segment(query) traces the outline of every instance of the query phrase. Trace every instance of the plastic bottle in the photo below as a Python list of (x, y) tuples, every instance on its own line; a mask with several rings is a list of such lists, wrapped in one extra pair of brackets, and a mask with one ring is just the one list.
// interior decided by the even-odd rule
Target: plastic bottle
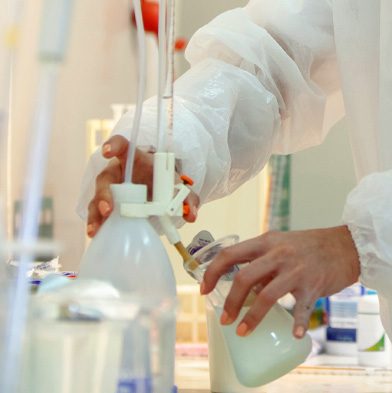
[(374, 290), (368, 294), (361, 297), (358, 304), (358, 324), (357, 331), (358, 361), (361, 366), (379, 367), (387, 367), (391, 365), (391, 345), (389, 340), (382, 325), (380, 317), (380, 309), (378, 296)]
[(328, 318), (328, 324), (326, 332), (326, 352), (331, 355), (357, 357), (357, 339), (356, 335), (358, 308), (358, 302), (360, 298), (364, 293), (364, 288), (358, 282), (349, 287), (344, 289), (340, 292), (327, 298), (326, 306)]
[[(222, 333), (238, 380), (241, 384), (247, 387), (257, 387), (268, 383), (284, 375), (303, 362), (310, 353), (312, 347), (311, 338), (307, 335), (302, 339), (295, 339), (292, 333), (293, 325), (293, 318), (285, 309), (278, 304), (274, 305), (254, 331), (248, 337), (239, 337), (236, 333), (236, 327), (250, 307), (245, 302), (245, 306), (241, 309), (240, 314), (236, 321), (228, 326), (221, 326)], [(219, 319), (222, 312), (225, 299), (231, 287), (233, 279), (239, 268), (235, 267), (220, 279), (212, 293), (208, 295), (207, 300)], [(192, 271), (196, 279), (200, 282), (209, 263), (220, 249), (225, 248), (225, 240), (223, 239), (210, 244), (193, 255), (196, 260), (202, 262), (197, 269)]]
[[(172, 390), (174, 377), (175, 329), (175, 316), (174, 307), (176, 296), (176, 288), (174, 276), (167, 254), (157, 234), (146, 217), (136, 218), (129, 218), (121, 215), (121, 205), (125, 203), (145, 203), (147, 194), (145, 186), (131, 184), (111, 185), (114, 203), (113, 211), (92, 241), (81, 262), (80, 279), (94, 279), (109, 282), (121, 293), (137, 295), (158, 309), (163, 305), (172, 304), (165, 321), (159, 323), (159, 373), (162, 377), (153, 391), (166, 393)], [(135, 383), (149, 385), (151, 376), (149, 368), (150, 360), (148, 353), (140, 354), (135, 358), (135, 348), (127, 348), (125, 343), (133, 341), (125, 336), (121, 379), (119, 383), (119, 391), (128, 391)], [(129, 334), (135, 334), (135, 327)], [(145, 340), (150, 339), (146, 333)], [(143, 332), (139, 332), (142, 338)]]

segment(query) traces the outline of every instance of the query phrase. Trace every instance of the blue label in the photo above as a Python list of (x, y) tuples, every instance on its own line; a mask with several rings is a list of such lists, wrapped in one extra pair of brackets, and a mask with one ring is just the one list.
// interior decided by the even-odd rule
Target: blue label
[[(141, 378), (137, 379), (123, 379), (119, 381), (117, 389), (117, 393), (152, 393), (152, 384), (150, 378)], [(173, 385), (172, 393), (178, 393), (177, 385)]]
[(117, 393), (152, 393), (151, 383), (151, 379), (121, 379), (118, 384)]
[(355, 343), (356, 341), (356, 329), (352, 329), (334, 328), (328, 327), (327, 330), (327, 341), (334, 341), (338, 342)]

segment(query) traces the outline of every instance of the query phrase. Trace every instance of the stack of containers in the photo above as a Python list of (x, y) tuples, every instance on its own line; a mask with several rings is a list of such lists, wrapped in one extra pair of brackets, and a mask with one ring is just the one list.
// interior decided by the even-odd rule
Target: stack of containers
[(326, 299), (326, 309), (328, 317), (328, 323), (326, 335), (326, 352), (331, 355), (352, 357), (354, 362), (357, 360), (360, 366), (371, 367), (379, 367), (383, 368), (392, 366), (391, 343), (387, 336), (381, 320), (379, 298), (376, 291), (364, 288), (361, 284), (357, 283)]

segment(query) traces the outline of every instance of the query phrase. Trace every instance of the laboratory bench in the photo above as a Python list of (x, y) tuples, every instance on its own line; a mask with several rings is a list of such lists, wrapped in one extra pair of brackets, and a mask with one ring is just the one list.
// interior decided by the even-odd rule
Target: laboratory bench
[[(321, 355), (310, 360), (290, 373), (271, 383), (254, 390), (255, 393), (392, 393), (392, 369), (381, 369), (358, 367), (354, 358), (337, 357)], [(208, 358), (197, 357), (191, 358), (179, 357), (176, 363), (176, 383), (178, 387), (179, 393), (205, 393), (210, 392), (210, 387), (208, 365)]]

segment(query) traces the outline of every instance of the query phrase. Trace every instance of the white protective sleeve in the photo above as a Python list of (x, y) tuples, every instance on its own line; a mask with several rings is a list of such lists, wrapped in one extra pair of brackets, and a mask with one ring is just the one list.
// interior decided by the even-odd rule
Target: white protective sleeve
[(343, 215), (343, 221), (349, 228), (357, 248), (361, 264), (361, 281), (366, 287), (377, 289), (379, 294), (383, 324), (391, 339), (392, 337), (392, 284), (391, 280), (392, 274), (392, 185), (392, 170), (376, 173), (366, 176), (348, 196)]
[[(175, 118), (173, 147), (177, 158), (181, 160), (183, 173), (193, 178), (195, 183), (193, 189), (200, 197), (202, 203), (225, 196), (261, 171), (273, 152), (287, 154), (320, 143), (326, 134), (326, 123), (335, 121), (341, 115), (330, 104), (338, 85), (331, 5), (329, 0), (303, 0), (299, 1), (273, 0), (253, 0), (245, 7), (223, 13), (195, 34), (188, 46), (186, 54), (192, 68), (175, 82), (174, 114)], [(95, 178), (105, 165), (99, 151), (92, 156), (83, 183), (78, 212), (85, 217), (87, 204), (93, 195)], [(156, 97), (145, 102), (138, 145), (156, 145)], [(133, 114), (129, 111), (114, 128), (114, 134), (129, 135)]]

